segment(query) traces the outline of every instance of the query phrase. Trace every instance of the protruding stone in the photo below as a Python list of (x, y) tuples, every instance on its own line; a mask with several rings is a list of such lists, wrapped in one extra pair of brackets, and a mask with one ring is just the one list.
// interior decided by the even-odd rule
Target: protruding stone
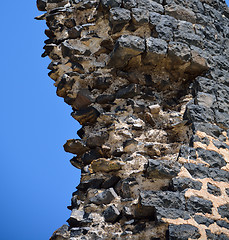
[(205, 199), (193, 196), (192, 196), (188, 199), (187, 204), (187, 206), (186, 207), (188, 211), (197, 212), (201, 212), (205, 214), (206, 213), (212, 213), (212, 209), (213, 205), (211, 201), (209, 200), (205, 200)]
[(67, 152), (69, 152), (74, 154), (81, 155), (85, 153), (85, 152), (89, 150), (89, 149), (86, 145), (82, 140), (70, 139), (71, 140), (67, 140), (67, 141), (64, 145), (64, 150)]
[(169, 5), (165, 6), (165, 13), (177, 19), (192, 22), (190, 23), (195, 23), (196, 21), (196, 17), (194, 12), (189, 9), (186, 8), (175, 4), (171, 4), (173, 5)]
[(170, 178), (174, 177), (179, 173), (181, 166), (179, 163), (173, 161), (163, 160), (159, 160), (149, 159), (149, 164), (146, 171), (149, 176), (149, 177), (158, 178)]
[(141, 38), (136, 36), (128, 35), (123, 35), (118, 39), (116, 43), (113, 51), (111, 54), (108, 66), (119, 68), (121, 68), (125, 67), (130, 59), (139, 55), (145, 50), (145, 44), (144, 39)]
[(200, 235), (201, 236), (199, 231), (197, 227), (187, 224), (175, 225), (171, 224), (173, 225), (169, 225), (168, 234), (168, 239), (171, 240), (175, 239), (180, 240), (185, 240), (190, 238), (191, 239), (199, 239)]
[(114, 223), (117, 219), (120, 214), (120, 213), (117, 208), (113, 205), (112, 205), (108, 207), (103, 213), (104, 218), (106, 222), (109, 222)]
[(137, 84), (131, 83), (133, 84), (131, 84), (124, 88), (121, 88), (116, 94), (116, 98), (131, 98), (139, 94), (140, 92), (140, 90)]
[(99, 205), (104, 204), (108, 204), (116, 198), (119, 196), (116, 193), (113, 188), (108, 188), (110, 189), (105, 190), (102, 192), (98, 194), (94, 197), (90, 199), (91, 202), (96, 204)]
[(46, 8), (47, 0), (37, 0), (37, 7), (39, 11), (46, 11)]
[(159, 113), (161, 109), (160, 105), (158, 104), (154, 104), (156, 105), (151, 105), (150, 104), (149, 109), (151, 113), (152, 114), (159, 114)]
[(93, 107), (89, 107), (78, 111), (71, 112), (73, 113), (71, 114), (74, 119), (75, 119), (82, 125), (92, 124), (96, 122), (98, 115), (99, 117), (99, 112)]
[(92, 171), (95, 172), (106, 172), (117, 171), (121, 169), (124, 164), (123, 162), (116, 160), (110, 160), (103, 158), (102, 158), (92, 161), (91, 166)]
[(69, 239), (70, 235), (70, 233), (68, 225), (63, 225), (63, 226), (56, 230), (51, 237), (50, 240), (65, 240)]

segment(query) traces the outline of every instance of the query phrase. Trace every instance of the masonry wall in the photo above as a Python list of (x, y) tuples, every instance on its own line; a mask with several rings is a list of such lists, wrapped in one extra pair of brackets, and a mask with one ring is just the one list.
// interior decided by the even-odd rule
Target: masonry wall
[(63, 0), (37, 0), (38, 9), (46, 12), (35, 19), (46, 20), (48, 28), (45, 32), (48, 38), (45, 42), (43, 57), (47, 56), (51, 59), (49, 76), (55, 81), (57, 95), (73, 108), (72, 116), (83, 126), (78, 132), (79, 138), (67, 140), (64, 146), (65, 151), (72, 153), (73, 157), (70, 161), (74, 167), (81, 169), (81, 180), (76, 192), (72, 195), (68, 225), (64, 225), (53, 234), (50, 240), (103, 239), (122, 239), (171, 240), (202, 239), (229, 240), (229, 73), (229, 11), (224, 0)]

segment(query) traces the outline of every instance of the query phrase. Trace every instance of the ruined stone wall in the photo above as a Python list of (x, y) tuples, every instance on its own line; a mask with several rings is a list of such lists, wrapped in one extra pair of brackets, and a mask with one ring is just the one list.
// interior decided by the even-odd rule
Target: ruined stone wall
[(72, 212), (68, 222), (69, 226), (65, 225), (54, 233), (50, 240), (133, 239), (159, 240), (168, 239), (205, 239), (224, 240), (229, 239), (229, 86), (229, 10), (223, 0), (37, 0), (38, 9), (46, 12), (35, 19), (46, 20), (48, 28), (45, 32), (49, 39), (45, 41), (43, 57), (47, 56), (51, 59), (49, 76), (54, 80), (58, 96), (63, 97), (65, 102), (73, 107), (72, 117), (83, 126), (78, 132), (79, 139), (69, 139), (63, 149), (75, 155), (70, 161), (74, 167), (81, 169), (81, 181), (73, 195), (69, 208)]

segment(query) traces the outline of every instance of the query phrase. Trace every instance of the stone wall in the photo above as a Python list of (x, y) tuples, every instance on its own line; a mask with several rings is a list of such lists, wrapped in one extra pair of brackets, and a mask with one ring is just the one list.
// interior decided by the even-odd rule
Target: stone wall
[(49, 76), (55, 81), (57, 95), (73, 108), (72, 116), (83, 126), (78, 132), (79, 139), (69, 139), (63, 149), (75, 155), (70, 161), (74, 167), (81, 169), (81, 180), (72, 196), (71, 204), (68, 208), (72, 211), (68, 221), (69, 226), (64, 225), (53, 234), (50, 240), (103, 239), (144, 239), (148, 240), (179, 239), (205, 239), (224, 240), (229, 239), (229, 74), (229, 10), (223, 0), (37, 0), (38, 9), (46, 12), (35, 19), (46, 20), (48, 28), (45, 32), (48, 38), (45, 42), (43, 57), (47, 56), (51, 59)]

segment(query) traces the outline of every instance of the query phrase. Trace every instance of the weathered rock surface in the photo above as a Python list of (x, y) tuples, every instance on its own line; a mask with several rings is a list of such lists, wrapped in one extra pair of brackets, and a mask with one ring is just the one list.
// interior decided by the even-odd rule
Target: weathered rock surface
[(72, 117), (83, 126), (77, 133), (80, 139), (74, 136), (64, 144), (64, 150), (75, 155), (70, 161), (73, 166), (80, 169), (82, 173), (80, 183), (73, 194), (69, 208), (72, 212), (66, 224), (57, 230), (50, 239), (55, 240), (131, 239), (135, 240), (144, 239), (148, 240), (229, 239), (229, 72), (229, 11), (224, 0), (192, 0), (188, 1), (174, 0), (37, 0), (38, 9), (46, 12), (35, 19), (46, 20), (48, 28), (44, 31), (48, 38), (45, 42), (43, 57), (49, 56), (51, 62), (48, 67), (50, 78), (54, 80), (57, 95), (73, 108)]

